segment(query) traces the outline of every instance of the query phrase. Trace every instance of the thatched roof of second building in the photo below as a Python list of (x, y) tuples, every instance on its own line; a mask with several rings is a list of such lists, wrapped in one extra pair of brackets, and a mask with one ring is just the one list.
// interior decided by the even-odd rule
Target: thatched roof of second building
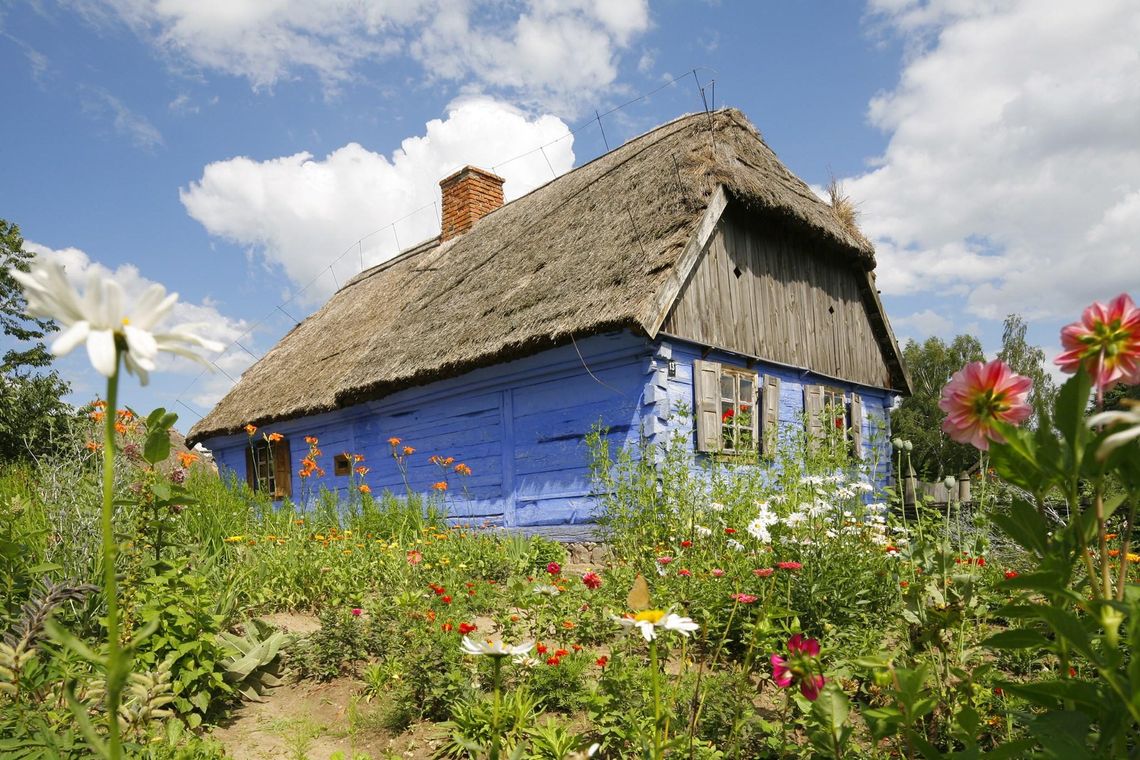
[(357, 276), (243, 374), (239, 382), (190, 432), (191, 441), (238, 431), (248, 422), (258, 424), (322, 412), (559, 344), (573, 337), (626, 326), (650, 334), (652, 304), (719, 185), (736, 201), (796, 221), (824, 246), (841, 252), (868, 270), (875, 267), (869, 243), (845, 229), (829, 206), (783, 166), (740, 111), (727, 109), (683, 117), (664, 125), (490, 213), (466, 234), (443, 243), (431, 240)]

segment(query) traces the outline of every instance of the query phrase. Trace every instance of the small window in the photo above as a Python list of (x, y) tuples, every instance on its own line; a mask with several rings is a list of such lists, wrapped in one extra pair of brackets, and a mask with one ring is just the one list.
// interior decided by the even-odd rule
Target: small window
[(736, 456), (754, 457), (758, 453), (767, 453), (767, 442), (770, 437), (774, 446), (779, 402), (779, 380), (769, 376), (760, 377), (756, 371), (698, 359), (694, 364), (694, 392), (696, 399), (697, 450)]
[(856, 459), (863, 459), (863, 437), (864, 407), (862, 398), (855, 391), (848, 394), (839, 388), (819, 385), (804, 385), (804, 407), (810, 446), (815, 447), (818, 441), (834, 431), (847, 440), (849, 454)]
[(350, 474), (350, 460), (348, 454), (338, 454), (333, 457), (334, 469), (334, 474), (340, 476), (346, 476)]
[(266, 440), (252, 441), (246, 451), (247, 482), (252, 490), (268, 494), (274, 499), (288, 498), (291, 494), (291, 466), (288, 439), (283, 438), (273, 442)]

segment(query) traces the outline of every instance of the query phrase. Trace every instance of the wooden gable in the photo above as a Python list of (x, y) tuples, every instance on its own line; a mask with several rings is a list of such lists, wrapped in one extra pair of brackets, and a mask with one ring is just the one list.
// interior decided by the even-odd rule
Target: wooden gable
[(806, 369), (819, 374), (873, 387), (907, 391), (909, 383), (895, 355), (897, 348), (874, 292), (869, 273), (850, 260), (825, 249), (785, 224), (740, 211), (731, 205), (720, 218), (661, 327), (661, 332), (741, 354)]

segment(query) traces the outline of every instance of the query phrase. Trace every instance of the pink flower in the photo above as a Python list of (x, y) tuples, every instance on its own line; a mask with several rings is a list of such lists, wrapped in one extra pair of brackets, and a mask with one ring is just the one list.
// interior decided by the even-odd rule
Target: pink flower
[(788, 650), (793, 654), (804, 654), (810, 657), (817, 657), (820, 653), (820, 646), (818, 640), (809, 638), (805, 639), (801, 633), (796, 633), (791, 637), (787, 643)]
[(741, 604), (753, 604), (759, 597), (745, 593), (738, 593), (730, 595), (730, 598)]
[(942, 424), (943, 431), (957, 442), (971, 444), (981, 450), (987, 450), (990, 441), (1001, 443), (1005, 440), (996, 429), (995, 422), (1017, 425), (1029, 418), (1033, 409), (1026, 400), (1033, 384), (1031, 380), (1016, 374), (1002, 361), (994, 360), (987, 363), (975, 362), (968, 364), (952, 376), (950, 382), (943, 388), (939, 408), (948, 414)]
[(784, 688), (790, 687), (793, 681), (793, 676), (791, 670), (787, 665), (787, 661), (782, 657), (776, 654), (772, 654), (770, 659), (773, 669), (773, 680), (779, 687)]
[(1075, 373), (1082, 366), (1087, 369), (1095, 386), (1102, 390), (1120, 381), (1130, 385), (1140, 384), (1140, 311), (1129, 295), (1122, 293), (1106, 305), (1096, 301), (1086, 308), (1080, 321), (1065, 326), (1060, 334), (1064, 351), (1054, 360), (1065, 373)]
[(802, 563), (793, 561), (784, 561), (776, 564), (776, 567), (781, 570), (786, 570), (793, 571), (802, 569)]
[(362, 615), (363, 610), (360, 608), (352, 608), (351, 613), (354, 617), (358, 617)]
[(759, 568), (753, 570), (754, 575), (758, 577), (764, 578), (772, 576), (774, 572), (774, 568), (768, 567), (766, 568)]
[(561, 567), (559, 563), (551, 561), (547, 566), (546, 569), (549, 574), (553, 576), (558, 576), (561, 572)]
[(724, 569), (715, 568), (710, 571), (712, 576), (717, 578), (722, 577), (725, 573)]
[(656, 559), (657, 563), (663, 566), (670, 564), (673, 560), (673, 557), (669, 556), (663, 556)]
[(689, 577), (692, 575), (691, 571), (686, 568), (682, 568), (682, 569), (678, 571), (678, 575), (684, 577)]
[(600, 577), (597, 573), (591, 571), (586, 573), (582, 577), (582, 583), (588, 588), (592, 590), (599, 588), (602, 584), (602, 581)]
[(422, 561), (423, 557), (421, 552), (415, 550), (411, 550), (406, 553), (406, 557), (407, 561), (410, 565), (417, 565)]
[(817, 659), (820, 653), (819, 641), (813, 639), (805, 638), (797, 632), (788, 640), (787, 646), (790, 656), (786, 658), (776, 654), (771, 654), (770, 659), (773, 669), (773, 680), (780, 688), (787, 688), (798, 682), (801, 693), (807, 699), (813, 701), (818, 698), (820, 691), (827, 680), (818, 671)]

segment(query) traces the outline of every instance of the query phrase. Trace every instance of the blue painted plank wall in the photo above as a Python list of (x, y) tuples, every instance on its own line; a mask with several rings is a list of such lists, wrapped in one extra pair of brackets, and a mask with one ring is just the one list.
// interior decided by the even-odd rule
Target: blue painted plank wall
[[(409, 483), (414, 492), (427, 493), (443, 473), (427, 460), (435, 453), (469, 465), (474, 473), (466, 479), (450, 473), (447, 507), (451, 515), (515, 527), (570, 525), (588, 522), (592, 505), (585, 438), (596, 423), (608, 428), (612, 448), (636, 444), (640, 436), (641, 398), (653, 344), (626, 331), (584, 338), (573, 344), (393, 394), (383, 399), (324, 414), (264, 426), (257, 435), (276, 431), (288, 437), (293, 461), (293, 500), (301, 503), (311, 498), (296, 474), (308, 448), (303, 439), (310, 435), (319, 438), (325, 477), (312, 482), (312, 487), (335, 489), (347, 499), (350, 479), (333, 475), (332, 456), (342, 452), (362, 454), (371, 470), (365, 478), (375, 494), (384, 489), (403, 494), (405, 487), (387, 439), (397, 437), (417, 451), (407, 458)], [(221, 468), (245, 478), (245, 434), (204, 440)]]
[[(687, 436), (694, 451), (696, 445), (692, 414), (695, 405), (693, 383), (693, 361), (703, 359), (733, 366), (747, 367), (746, 360), (740, 356), (716, 350), (706, 353), (703, 346), (685, 341), (672, 339), (658, 341), (645, 391), (647, 402), (651, 399), (643, 426), (653, 443), (664, 444), (677, 431)], [(824, 384), (857, 392), (864, 402), (863, 455), (877, 486), (887, 486), (890, 477), (889, 412), (894, 397), (889, 391), (838, 381), (801, 370), (759, 361), (750, 367), (761, 375), (774, 375), (780, 379), (780, 395), (778, 417), (780, 430), (802, 427), (803, 389), (805, 384)], [(670, 359), (676, 363), (676, 376), (669, 379), (667, 370)], [(675, 413), (679, 405), (687, 407), (690, 416), (683, 417)]]

